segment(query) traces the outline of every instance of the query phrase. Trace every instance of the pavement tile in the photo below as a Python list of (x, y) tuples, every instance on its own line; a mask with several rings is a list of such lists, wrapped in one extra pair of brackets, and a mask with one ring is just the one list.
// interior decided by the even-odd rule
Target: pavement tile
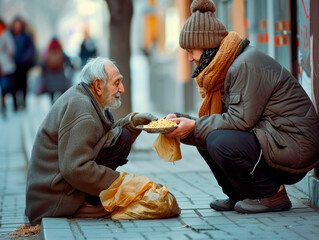
[[(137, 227), (135, 228), (129, 228), (125, 229), (127, 233), (136, 232), (142, 233), (149, 232), (154, 232), (153, 228), (155, 227)], [(159, 226), (162, 227), (164, 226)], [(164, 227), (163, 229), (165, 229)]]
[[(151, 230), (157, 232), (167, 232), (171, 230), (172, 230), (172, 229), (166, 226), (157, 226), (155, 227), (151, 227)], [(126, 230), (129, 231), (129, 229)]]
[(126, 229), (131, 228), (136, 228), (136, 224), (133, 222), (126, 222), (118, 221), (120, 222), (120, 226)]
[(86, 237), (85, 240), (95, 240), (102, 239), (105, 240), (103, 239), (108, 240), (119, 240), (117, 238), (113, 237), (98, 236), (95, 236), (91, 237)]
[(212, 210), (214, 209), (208, 208), (210, 209), (196, 209), (196, 212), (197, 210), (199, 216), (206, 217), (220, 217), (222, 216), (222, 212), (216, 211)]
[(144, 236), (149, 239), (153, 239), (154, 238), (160, 237), (162, 236), (163, 238), (168, 237), (172, 238), (170, 239), (175, 239), (175, 237), (186, 236), (184, 235), (188, 233), (186, 233), (183, 231), (171, 231), (167, 232), (143, 232), (143, 236)]
[(41, 233), (42, 233), (44, 239), (66, 239), (70, 240), (75, 238), (74, 237), (73, 233), (69, 230), (69, 231), (65, 229), (56, 229), (47, 228), (43, 229)]
[(164, 221), (163, 220), (162, 225), (169, 227), (181, 227), (185, 225), (185, 223), (181, 221)]
[(216, 216), (212, 217), (205, 217), (205, 221), (215, 226), (220, 225), (234, 225), (235, 223), (229, 219), (224, 217), (219, 217)]
[(135, 225), (138, 227), (153, 227), (162, 226), (162, 222), (165, 220), (159, 220), (156, 219), (152, 220), (138, 220), (134, 221)]
[(182, 221), (184, 223), (187, 225), (192, 225), (190, 226), (196, 225), (198, 226), (207, 224), (207, 221), (204, 220), (198, 217), (194, 217), (192, 218), (183, 218)]

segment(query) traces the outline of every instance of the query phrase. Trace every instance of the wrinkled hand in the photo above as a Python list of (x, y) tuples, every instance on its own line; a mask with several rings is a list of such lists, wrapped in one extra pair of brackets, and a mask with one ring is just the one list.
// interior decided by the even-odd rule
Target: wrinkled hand
[(151, 121), (155, 121), (159, 119), (153, 115), (149, 113), (140, 113), (136, 114), (132, 119), (132, 122), (135, 127), (139, 125), (145, 125), (151, 122)]

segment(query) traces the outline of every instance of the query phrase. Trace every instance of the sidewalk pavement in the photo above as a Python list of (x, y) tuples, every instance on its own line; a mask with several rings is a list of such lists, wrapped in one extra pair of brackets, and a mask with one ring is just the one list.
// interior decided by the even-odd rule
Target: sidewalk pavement
[[(205, 162), (201, 158), (193, 147), (181, 145), (182, 155), (182, 160), (173, 163), (167, 163), (160, 159), (151, 147), (158, 134), (148, 134), (143, 132), (134, 145), (134, 149), (129, 156), (129, 163), (118, 170), (146, 176), (155, 182), (167, 185), (168, 189), (174, 194), (182, 211), (179, 217), (168, 219), (146, 220), (131, 220), (113, 221), (109, 219), (79, 219), (57, 218), (44, 218), (42, 223), (40, 236), (32, 237), (23, 237), (19, 239), (44, 239), (48, 240), (63, 239), (86, 239), (90, 240), (97, 239), (141, 239), (145, 240), (162, 239), (262, 239), (318, 239), (319, 233), (319, 209), (310, 207), (308, 196), (293, 186), (285, 186), (293, 205), (292, 210), (285, 212), (267, 213), (246, 215), (233, 212), (217, 212), (209, 208), (209, 204), (212, 200), (225, 197)], [(9, 112), (6, 119), (0, 118), (0, 180), (0, 239), (11, 239), (8, 234), (27, 221), (24, 215), (25, 201), (25, 187), (27, 163), (25, 156), (30, 156), (34, 136), (49, 107), (49, 101), (40, 97), (29, 97), (28, 102), (28, 108), (22, 112), (15, 113)]]

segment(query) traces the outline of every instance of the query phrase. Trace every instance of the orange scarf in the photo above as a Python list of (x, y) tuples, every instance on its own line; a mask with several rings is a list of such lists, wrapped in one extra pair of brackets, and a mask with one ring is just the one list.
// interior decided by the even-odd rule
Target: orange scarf
[(234, 60), (242, 39), (238, 33), (232, 31), (221, 41), (220, 47), (216, 55), (208, 66), (200, 73), (196, 79), (195, 79), (199, 87), (199, 92), (202, 98), (204, 98), (199, 110), (198, 115), (199, 117), (207, 115), (211, 115), (215, 113), (222, 114), (222, 108), (221, 89), (224, 84), (225, 77), (230, 66)]

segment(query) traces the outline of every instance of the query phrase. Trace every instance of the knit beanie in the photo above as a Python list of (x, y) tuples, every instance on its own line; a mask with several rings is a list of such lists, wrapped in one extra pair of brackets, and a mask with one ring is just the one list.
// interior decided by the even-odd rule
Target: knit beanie
[(219, 46), (224, 37), (226, 37), (228, 33), (225, 26), (215, 17), (215, 13), (216, 9), (214, 3), (210, 0), (194, 0), (190, 6), (191, 12), (191, 16), (187, 20), (184, 25), (181, 31), (179, 41), (180, 47), (184, 49), (206, 49), (215, 48)]

